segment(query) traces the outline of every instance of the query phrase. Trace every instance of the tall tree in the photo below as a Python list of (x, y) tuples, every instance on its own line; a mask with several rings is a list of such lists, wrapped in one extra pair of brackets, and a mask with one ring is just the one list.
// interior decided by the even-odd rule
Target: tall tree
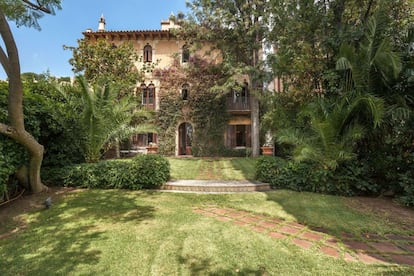
[(272, 15), (271, 31), (268, 39), (276, 45), (277, 51), (273, 59), (272, 68), (282, 78), (285, 90), (297, 94), (306, 95), (324, 93), (338, 93), (338, 81), (340, 77), (334, 70), (341, 44), (348, 44), (354, 47), (358, 47), (359, 43), (363, 40), (368, 21), (379, 7), (383, 9), (392, 22), (383, 31), (385, 36), (391, 37), (392, 44), (398, 43), (398, 39), (402, 38), (401, 34), (410, 20), (409, 16), (413, 9), (412, 0), (379, 1), (367, 0), (277, 0), (269, 2), (269, 8)]
[[(251, 101), (252, 143), (252, 156), (258, 156), (260, 151), (259, 122), (259, 104), (258, 97), (263, 89), (264, 76), (263, 71), (264, 65), (261, 54), (263, 47), (263, 42), (268, 24), (268, 15), (266, 6), (268, 1), (258, 0), (227, 0), (219, 1), (195, 0), (189, 4), (192, 14), (189, 21), (191, 25), (186, 28), (188, 36), (186, 38), (191, 40), (191, 35), (195, 41), (201, 41), (210, 40), (215, 42), (223, 55), (223, 64), (235, 75), (248, 75), (252, 94)], [(234, 84), (234, 80), (230, 79), (229, 82)]]
[(60, 0), (46, 0), (40, 1), (20, 0), (0, 0), (0, 32), (4, 45), (0, 47), (0, 61), (2, 66), (8, 77), (9, 84), (8, 107), (8, 123), (0, 123), (0, 133), (5, 135), (11, 138), (25, 147), (30, 156), (27, 180), (33, 193), (41, 192), (47, 187), (42, 184), (40, 173), (44, 150), (43, 146), (39, 144), (33, 136), (25, 130), (23, 110), (23, 88), (21, 78), (20, 65), (18, 51), (16, 44), (7, 19), (14, 20), (19, 25), (24, 25), (40, 29), (38, 20), (44, 13), (53, 14), (55, 9), (61, 9)]
[(72, 51), (73, 56), (69, 61), (73, 67), (73, 71), (78, 74), (83, 74), (86, 80), (91, 84), (107, 84), (116, 83), (119, 88), (121, 93), (124, 94), (131, 90), (142, 77), (143, 70), (148, 68), (143, 68), (139, 71), (135, 65), (135, 63), (139, 58), (131, 43), (124, 43), (116, 45), (104, 39), (98, 39), (95, 43), (86, 38), (78, 40), (78, 47), (64, 46), (64, 48)]

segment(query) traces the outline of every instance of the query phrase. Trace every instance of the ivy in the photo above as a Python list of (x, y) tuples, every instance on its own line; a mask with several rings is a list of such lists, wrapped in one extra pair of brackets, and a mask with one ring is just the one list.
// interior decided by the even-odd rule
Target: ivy
[[(223, 147), (223, 135), (229, 116), (227, 112), (225, 99), (226, 93), (225, 89), (219, 88), (228, 76), (221, 65), (215, 64), (196, 56), (189, 59), (188, 63), (183, 67), (177, 58), (172, 66), (166, 69), (158, 70), (153, 73), (160, 78), (161, 83), (160, 90), (160, 109), (158, 113), (157, 122), (160, 129), (159, 140), (159, 152), (166, 155), (173, 155), (175, 151), (175, 136), (178, 125), (182, 122), (188, 122), (192, 124), (194, 128), (193, 141), (192, 140), (193, 155), (200, 156), (209, 156), (218, 155)], [(184, 84), (189, 86), (189, 93), (187, 99), (183, 99), (181, 92)]]

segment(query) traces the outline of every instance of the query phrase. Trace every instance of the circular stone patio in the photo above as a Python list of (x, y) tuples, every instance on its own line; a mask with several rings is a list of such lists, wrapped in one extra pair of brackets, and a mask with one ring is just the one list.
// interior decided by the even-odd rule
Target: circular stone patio
[(197, 193), (229, 193), (252, 192), (260, 192), (267, 191), (271, 190), (270, 185), (266, 183), (245, 180), (241, 181), (237, 181), (231, 180), (227, 181), (219, 180), (176, 180), (172, 181), (169, 181), (159, 189), (163, 191)]

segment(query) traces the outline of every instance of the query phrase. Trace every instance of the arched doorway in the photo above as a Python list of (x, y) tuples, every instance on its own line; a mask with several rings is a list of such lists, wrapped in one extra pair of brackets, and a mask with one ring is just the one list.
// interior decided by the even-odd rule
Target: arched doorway
[(193, 132), (193, 128), (191, 124), (187, 122), (186, 122), (179, 124), (178, 132), (179, 136), (178, 143), (178, 155), (192, 155), (192, 148), (191, 150), (192, 144)]

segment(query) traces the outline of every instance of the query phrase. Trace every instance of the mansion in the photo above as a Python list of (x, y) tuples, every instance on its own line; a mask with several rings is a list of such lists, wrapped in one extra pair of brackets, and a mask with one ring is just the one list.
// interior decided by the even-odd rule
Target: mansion
[[(210, 124), (208, 118), (200, 118), (200, 116), (210, 116), (207, 111), (201, 115), (193, 115), (192, 108), (185, 104), (197, 92), (190, 80), (179, 85), (179, 89), (172, 89), (167, 93), (175, 93), (183, 103), (180, 108), (168, 115), (177, 119), (168, 121), (170, 125), (160, 129), (157, 133), (135, 134), (131, 140), (131, 148), (137, 150), (145, 149), (150, 145), (160, 146), (162, 154), (179, 156), (186, 155), (211, 155), (211, 152), (203, 151), (203, 145), (211, 141), (214, 147), (221, 143), (220, 151), (227, 149), (231, 152), (241, 152), (245, 156), (253, 144), (251, 110), (251, 103), (252, 97), (249, 92), (249, 84), (247, 78), (240, 78), (240, 85), (241, 89), (229, 91), (223, 99), (223, 105), (225, 109), (225, 121), (219, 128), (206, 131), (206, 125)], [(169, 69), (177, 59), (181, 66), (185, 66), (190, 60), (193, 55), (202, 55), (214, 63), (220, 63), (221, 55), (216, 51), (209, 51), (207, 43), (196, 53), (192, 52), (186, 42), (177, 38), (174, 34), (173, 29), (181, 27), (171, 20), (161, 20), (161, 30), (109, 31), (105, 29), (105, 20), (102, 15), (99, 22), (99, 26), (97, 32), (90, 29), (83, 32), (84, 37), (92, 43), (100, 39), (104, 39), (116, 46), (125, 42), (131, 43), (141, 58), (136, 64), (137, 68), (142, 68), (144, 63), (156, 63), (156, 69), (161, 70)], [(162, 88), (168, 87), (170, 83), (164, 83), (159, 74), (154, 71), (146, 72), (142, 82), (137, 83), (136, 89), (143, 107), (149, 110), (153, 110), (155, 114), (163, 114)], [(222, 132), (215, 136), (221, 140), (218, 144), (207, 136), (218, 129)], [(219, 151), (214, 155), (221, 155)]]

